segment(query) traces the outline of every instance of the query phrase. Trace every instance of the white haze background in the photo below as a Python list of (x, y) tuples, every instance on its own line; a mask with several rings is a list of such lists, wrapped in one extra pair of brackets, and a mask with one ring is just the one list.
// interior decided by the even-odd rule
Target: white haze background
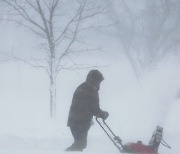
[[(97, 68), (103, 73), (105, 80), (102, 82), (100, 92), (99, 90), (101, 108), (108, 111), (110, 115), (107, 122), (111, 127), (114, 132), (122, 138), (123, 143), (140, 140), (147, 145), (152, 135), (152, 133), (158, 124), (164, 128), (164, 140), (171, 145), (172, 149), (167, 149), (161, 145), (158, 151), (163, 154), (178, 154), (180, 151), (179, 145), (180, 141), (180, 100), (176, 98), (178, 90), (180, 86), (180, 62), (177, 57), (171, 54), (162, 60), (155, 71), (146, 72), (138, 81), (130, 65), (125, 56), (122, 56), (118, 40), (115, 37), (100, 33), (98, 33), (98, 37), (90, 38), (93, 44), (102, 46), (104, 50), (103, 54), (97, 53), (94, 55), (90, 54), (85, 61), (93, 63), (94, 62), (100, 65), (108, 65), (108, 67), (103, 67)], [(71, 145), (73, 141), (70, 131), (66, 124), (73, 93), (78, 85), (85, 81), (86, 76), (89, 70), (61, 71), (57, 83), (57, 118), (52, 120), (49, 116), (49, 82), (45, 72), (33, 68), (21, 62), (0, 63), (0, 153), (3, 154), (42, 154), (50, 154), (64, 153), (64, 149)], [(0, 32), (1, 51), (18, 51), (23, 54), (24, 51), (29, 52), (32, 50), (38, 50), (35, 45), (36, 39), (27, 31), (9, 24), (1, 25)], [(112, 144), (104, 133), (94, 120), (94, 124), (89, 132), (88, 145), (84, 153), (119, 153), (115, 146)]]

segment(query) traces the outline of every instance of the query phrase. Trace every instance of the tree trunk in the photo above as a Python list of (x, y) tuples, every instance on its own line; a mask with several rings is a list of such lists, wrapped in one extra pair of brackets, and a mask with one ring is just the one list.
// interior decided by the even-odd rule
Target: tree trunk
[(50, 76), (50, 116), (51, 118), (55, 118), (56, 116), (56, 79), (55, 72), (52, 68)]
[(50, 61), (50, 116), (51, 118), (55, 118), (56, 116), (56, 76), (57, 74), (56, 69), (55, 65), (56, 67), (55, 54), (55, 47), (52, 41), (50, 41), (50, 54), (51, 52)]

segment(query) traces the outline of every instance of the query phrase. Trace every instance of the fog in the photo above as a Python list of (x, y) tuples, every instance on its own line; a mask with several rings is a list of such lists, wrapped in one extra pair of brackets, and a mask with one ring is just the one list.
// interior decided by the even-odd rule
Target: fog
[[(155, 66), (145, 69), (131, 65), (138, 63), (132, 63), (125, 53), (134, 50), (130, 43), (128, 49), (124, 47), (122, 39), (117, 32), (117, 25), (111, 26), (107, 28), (88, 32), (83, 34), (84, 36), (89, 35), (83, 39), (93, 48), (101, 48), (100, 52), (91, 52), (76, 56), (75, 61), (82, 65), (86, 64), (97, 67), (93, 68), (72, 70), (61, 70), (57, 78), (57, 113), (56, 118), (50, 118), (49, 78), (45, 71), (31, 66), (21, 61), (15, 60), (8, 60), (3, 56), (1, 57), (6, 59), (0, 62), (0, 118), (0, 152), (9, 154), (13, 152), (22, 153), (60, 153), (70, 145), (73, 140), (69, 129), (67, 126), (67, 118), (73, 94), (78, 85), (85, 81), (87, 73), (92, 69), (97, 69), (102, 72), (105, 79), (102, 83), (99, 91), (100, 103), (101, 108), (108, 111), (110, 115), (107, 122), (115, 132), (115, 133), (121, 137), (124, 143), (131, 141), (135, 142), (140, 139), (147, 145), (154, 130), (158, 124), (164, 128), (164, 139), (172, 146), (172, 150), (167, 149), (161, 145), (160, 148), (160, 153), (169, 153), (178, 154), (180, 150), (178, 145), (180, 136), (180, 99), (178, 96), (180, 85), (180, 61), (178, 51), (178, 43), (172, 41), (174, 48), (170, 48), (162, 46), (163, 51), (169, 49), (169, 52), (158, 61)], [(42, 50), (37, 46), (41, 39), (34, 36), (31, 32), (24, 28), (14, 25), (10, 22), (3, 22), (0, 26), (0, 40), (1, 44), (0, 48), (0, 52), (12, 52), (21, 57), (25, 58), (41, 54)], [(118, 153), (113, 145), (108, 139), (94, 119), (94, 124), (89, 133), (88, 146), (85, 152), (90, 153)], [(140, 46), (134, 49), (135, 50), (140, 49), (150, 51), (145, 46), (141, 47), (141, 38), (135, 43)], [(134, 9), (135, 12), (142, 7)], [(105, 143), (109, 146), (104, 147)], [(132, 8), (135, 4), (130, 5)], [(113, 15), (112, 11), (109, 16)], [(176, 47), (176, 52), (170, 52), (175, 50)], [(135, 40), (139, 38), (134, 37)]]

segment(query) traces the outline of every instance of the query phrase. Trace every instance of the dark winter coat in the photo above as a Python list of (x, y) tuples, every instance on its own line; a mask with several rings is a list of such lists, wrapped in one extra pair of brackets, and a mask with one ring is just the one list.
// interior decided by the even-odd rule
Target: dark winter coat
[(98, 117), (103, 118), (104, 114), (102, 110), (100, 109), (99, 104), (99, 96), (98, 92), (100, 83), (100, 81), (97, 85), (92, 83), (91, 81), (88, 81), (88, 77), (86, 81), (87, 82), (82, 83), (76, 90), (73, 96), (72, 103), (70, 108), (68, 120), (68, 124), (66, 124), (70, 127), (75, 125), (90, 126), (93, 116), (97, 116)]

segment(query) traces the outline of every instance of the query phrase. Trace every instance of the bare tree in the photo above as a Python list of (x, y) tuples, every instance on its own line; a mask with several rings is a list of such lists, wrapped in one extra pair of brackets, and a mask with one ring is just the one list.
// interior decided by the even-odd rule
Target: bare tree
[(138, 79), (143, 72), (150, 69), (154, 69), (161, 60), (169, 53), (173, 53), (178, 48), (180, 41), (180, 28), (179, 11), (180, 5), (179, 1), (175, 0), (152, 0), (150, 1), (142, 0), (134, 2), (130, 1), (121, 0), (119, 1), (114, 1), (114, 5), (111, 5), (109, 12), (109, 16), (112, 21), (116, 23), (115, 27), (117, 32), (114, 34), (120, 41), (123, 50), (123, 54), (125, 54), (131, 65)]
[[(5, 20), (16, 22), (18, 24), (27, 28), (42, 40), (39, 44), (43, 50), (43, 52), (40, 56), (42, 58), (31, 58), (31, 60), (24, 59), (21, 57), (17, 57), (14, 53), (10, 55), (15, 59), (22, 61), (34, 67), (44, 69), (47, 73), (49, 77), (50, 83), (50, 116), (55, 118), (56, 112), (56, 80), (59, 73), (62, 69), (73, 69), (80, 68), (74, 60), (73, 61), (72, 55), (86, 51), (90, 51), (92, 49), (86, 49), (83, 44), (82, 44), (80, 49), (77, 49), (77, 46), (82, 43), (81, 37), (81, 33), (86, 30), (95, 26), (91, 20), (103, 13), (106, 7), (94, 0), (0, 0), (6, 5), (9, 18)], [(67, 64), (67, 58), (72, 64)]]

